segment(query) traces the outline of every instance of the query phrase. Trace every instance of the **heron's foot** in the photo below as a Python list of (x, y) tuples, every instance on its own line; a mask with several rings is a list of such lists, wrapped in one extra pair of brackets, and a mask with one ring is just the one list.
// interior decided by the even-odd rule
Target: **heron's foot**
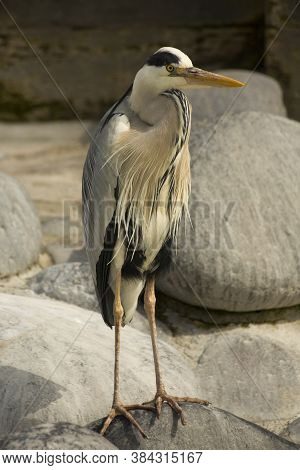
[(136, 427), (144, 438), (148, 438), (139, 424), (130, 412), (131, 411), (137, 409), (141, 410), (145, 410), (155, 412), (156, 410), (155, 406), (146, 404), (141, 404), (125, 405), (121, 403), (115, 403), (112, 407), (110, 412), (106, 418), (100, 432), (101, 435), (104, 435), (113, 420), (117, 416), (122, 415)]
[(157, 418), (159, 419), (161, 413), (162, 405), (164, 402), (168, 403), (171, 408), (180, 416), (181, 421), (183, 425), (186, 425), (186, 421), (183, 410), (178, 403), (197, 403), (203, 405), (207, 405), (210, 403), (206, 400), (192, 397), (182, 397), (172, 396), (166, 393), (164, 389), (160, 389), (162, 390), (158, 390), (153, 400), (142, 404), (147, 406), (152, 405), (156, 407)]

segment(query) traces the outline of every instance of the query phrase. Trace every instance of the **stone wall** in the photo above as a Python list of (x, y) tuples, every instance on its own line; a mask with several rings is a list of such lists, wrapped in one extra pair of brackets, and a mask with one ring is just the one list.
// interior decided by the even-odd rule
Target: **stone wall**
[(186, 4), (180, 1), (164, 1), (154, 0), (150, 3), (146, 2), (117, 0), (113, 2), (93, 0), (87, 2), (66, 0), (32, 0), (28, 2), (21, 0), (6, 0), (6, 5), (22, 31), (61, 89), (61, 94), (6, 12), (0, 7), (0, 120), (42, 120), (74, 117), (62, 94), (66, 95), (81, 118), (97, 118), (131, 83), (135, 72), (149, 54), (163, 45), (172, 45), (186, 51), (197, 65), (211, 69), (223, 67), (252, 68), (263, 52), (263, 4), (261, 0), (228, 1), (191, 0)]
[(289, 19), (290, 14), (292, 13), (298, 2), (297, 0), (267, 0), (266, 5), (266, 26), (265, 30), (266, 42), (266, 47), (269, 48), (265, 61), (265, 70), (280, 81), (285, 93), (285, 99), (290, 117), (300, 120), (300, 56), (299, 52), (300, 42), (300, 7), (296, 8), (293, 14)]
[[(300, 41), (300, 7), (296, 10), (286, 25), (282, 28), (298, 0), (246, 0), (242, 2), (217, 0), (190, 0), (187, 5), (180, 1), (165, 1), (153, 0), (150, 5), (136, 0), (131, 1), (117, 0), (113, 2), (92, 0), (87, 2), (66, 0), (33, 0), (26, 2), (19, 0), (6, 0), (5, 4), (25, 37), (20, 32), (6, 11), (0, 7), (0, 120), (25, 120), (70, 118), (74, 116), (63, 95), (67, 97), (81, 118), (97, 118), (130, 84), (136, 70), (150, 53), (163, 45), (173, 45), (188, 52), (195, 63), (204, 68), (253, 68), (261, 58), (264, 51), (268, 51), (259, 68), (277, 78), (282, 84), (289, 116), (300, 119), (300, 56), (298, 52)], [(26, 38), (62, 91), (57, 88), (31, 49)]]

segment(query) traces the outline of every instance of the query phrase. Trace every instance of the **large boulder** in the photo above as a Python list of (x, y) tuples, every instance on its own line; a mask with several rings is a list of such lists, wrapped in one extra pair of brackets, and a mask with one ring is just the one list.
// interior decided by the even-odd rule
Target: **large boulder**
[(211, 334), (202, 345), (197, 368), (201, 392), (200, 394), (215, 405), (232, 412), (244, 418), (264, 426), (279, 433), (288, 421), (300, 411), (300, 349), (299, 345), (300, 319), (293, 325), (286, 324), (270, 325), (251, 325), (247, 328), (226, 328), (221, 331)]
[[(0, 336), (0, 427), (2, 434), (17, 431), (29, 425), (65, 421), (81, 425), (105, 415), (109, 410), (112, 402), (114, 355), (114, 333), (106, 326), (98, 313), (53, 300), (0, 294), (0, 313), (1, 317)], [(121, 336), (121, 394), (125, 403), (140, 402), (153, 398), (155, 391), (155, 378), (150, 335), (146, 335), (135, 329), (124, 327)], [(198, 382), (192, 370), (175, 349), (160, 341), (161, 363), (169, 390), (174, 393), (197, 394)]]
[(0, 449), (19, 450), (32, 450), (36, 449), (47, 450), (74, 450), (78, 449), (91, 450), (116, 450), (117, 448), (105, 438), (94, 432), (84, 427), (68, 423), (57, 423), (53, 424), (43, 424), (9, 435), (0, 442)]
[(0, 248), (1, 252), (0, 263), (0, 277), (8, 276), (23, 271), (37, 260), (39, 254), (41, 241), (41, 231), (39, 219), (33, 206), (26, 192), (15, 179), (5, 174), (0, 173)]
[[(200, 395), (215, 405), (277, 433), (281, 432), (294, 417), (299, 415), (300, 405), (300, 306), (240, 314), (234, 312), (230, 313), (208, 309), (205, 317), (203, 309), (187, 305), (165, 297), (160, 294), (157, 302), (158, 313), (163, 311), (164, 321), (173, 333), (169, 343), (191, 360), (198, 374)], [(248, 324), (233, 323), (235, 315), (240, 321), (243, 315)]]
[(300, 124), (282, 117), (254, 112), (244, 112), (228, 116), (216, 125), (206, 123), (195, 129), (191, 136), (190, 148), (191, 152), (192, 193), (190, 208), (192, 223), (182, 228), (177, 248), (174, 252), (174, 264), (170, 273), (159, 280), (159, 288), (165, 293), (189, 304), (233, 311), (249, 311), (295, 305), (300, 302), (300, 286), (299, 245), (300, 220), (298, 216), (300, 209)]
[[(151, 413), (142, 411), (135, 411), (134, 415), (148, 436), (148, 439), (143, 439), (138, 431), (123, 417), (119, 417), (113, 421), (106, 433), (106, 438), (120, 449), (211, 449), (254, 449), (282, 450), (299, 448), (296, 445), (256, 425), (241, 419), (223, 410), (209, 406), (203, 406), (192, 404), (181, 404), (187, 419), (186, 427), (181, 425), (180, 418), (164, 403), (160, 419), (155, 419)], [(92, 429), (98, 430), (103, 422), (90, 425)]]
[(193, 114), (192, 118), (193, 128), (197, 127), (202, 119), (212, 119), (225, 117), (225, 115), (245, 111), (256, 111), (284, 116), (286, 116), (286, 110), (284, 105), (282, 89), (276, 80), (269, 76), (248, 70), (224, 69), (215, 72), (232, 77), (247, 84), (247, 86), (242, 88), (210, 88), (196, 89), (192, 90), (187, 93), (193, 108)]

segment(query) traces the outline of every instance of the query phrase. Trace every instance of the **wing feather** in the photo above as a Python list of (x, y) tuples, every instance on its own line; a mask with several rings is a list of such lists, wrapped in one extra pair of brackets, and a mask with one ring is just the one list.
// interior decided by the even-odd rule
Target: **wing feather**
[(110, 264), (112, 260), (117, 237), (115, 215), (118, 193), (118, 176), (115, 163), (112, 157), (114, 143), (121, 133), (128, 130), (130, 126), (129, 120), (124, 112), (119, 112), (120, 105), (114, 107), (104, 116), (99, 125), (88, 152), (83, 171), (82, 188), (82, 198), (83, 222), (86, 250), (92, 273), (97, 295), (104, 321), (110, 326), (114, 325), (113, 308), (114, 295), (109, 283)]

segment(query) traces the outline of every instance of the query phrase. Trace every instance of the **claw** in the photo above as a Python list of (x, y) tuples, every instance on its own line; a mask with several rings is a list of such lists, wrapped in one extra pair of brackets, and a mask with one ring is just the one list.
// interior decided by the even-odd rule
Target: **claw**
[(156, 408), (152, 406), (146, 404), (140, 405), (124, 405), (120, 403), (113, 405), (110, 412), (105, 421), (100, 432), (101, 435), (104, 435), (114, 418), (119, 415), (123, 415), (132, 425), (136, 427), (144, 438), (149, 438), (145, 433), (140, 425), (132, 415), (129, 411), (136, 409), (140, 409), (155, 412)]
[(100, 432), (100, 433), (103, 437), (104, 434), (107, 430), (112, 421), (115, 417), (116, 416), (116, 412), (114, 408), (112, 408), (104, 423)]
[(184, 402), (197, 403), (202, 405), (206, 405), (211, 404), (207, 400), (203, 400), (198, 398), (170, 396), (164, 390), (157, 392), (155, 397), (152, 401), (146, 402), (142, 405), (150, 405), (152, 402), (155, 406), (158, 420), (160, 418), (162, 406), (163, 402), (167, 402), (168, 404), (180, 417), (182, 425), (186, 425), (187, 424), (183, 410), (179, 405), (180, 402)]

